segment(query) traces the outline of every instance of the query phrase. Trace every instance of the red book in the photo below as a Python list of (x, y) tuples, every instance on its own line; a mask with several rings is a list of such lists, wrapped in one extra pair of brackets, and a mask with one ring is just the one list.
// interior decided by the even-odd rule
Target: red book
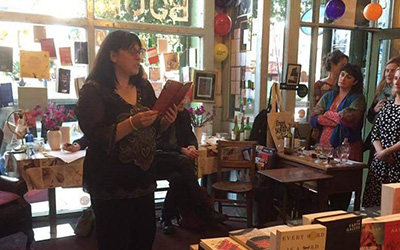
[(399, 250), (400, 248), (400, 220), (397, 220), (395, 221), (386, 222), (385, 225), (385, 230), (384, 249), (387, 250)]
[(61, 47), (63, 48), (59, 48), (60, 61), (62, 66), (72, 66), (71, 48), (69, 47)]
[(153, 108), (153, 110), (157, 110), (161, 114), (165, 113), (174, 103), (177, 107), (180, 104), (191, 86), (191, 82), (183, 83), (177, 81), (169, 80), (168, 80), (160, 94), (160, 95), (155, 104)]
[(41, 42), (41, 47), (42, 51), (45, 51), (49, 52), (49, 57), (52, 58), (56, 58), (56, 52), (55, 48), (54, 39), (52, 38), (45, 38), (47, 39), (43, 39), (39, 42)]

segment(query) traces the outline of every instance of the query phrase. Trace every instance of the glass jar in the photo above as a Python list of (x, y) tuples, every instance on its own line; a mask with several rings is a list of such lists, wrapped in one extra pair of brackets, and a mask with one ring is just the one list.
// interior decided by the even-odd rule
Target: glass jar
[(37, 152), (43, 152), (44, 150), (44, 138), (34, 138), (34, 151)]

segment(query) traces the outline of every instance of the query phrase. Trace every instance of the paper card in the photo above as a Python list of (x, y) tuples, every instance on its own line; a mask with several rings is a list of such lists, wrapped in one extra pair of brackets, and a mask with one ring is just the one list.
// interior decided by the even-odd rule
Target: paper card
[(159, 62), (159, 56), (158, 56), (156, 47), (152, 47), (152, 48), (147, 49), (147, 53), (148, 59), (149, 64), (154, 64)]
[(23, 77), (43, 79), (49, 79), (49, 65), (50, 63), (49, 52), (45, 51), (43, 52), (29, 51), (25, 51), (21, 50), (20, 53), (20, 76)]
[(230, 86), (230, 94), (235, 95), (236, 93), (236, 81), (233, 80), (229, 83), (231, 83)]
[(59, 68), (58, 71), (58, 79), (56, 89), (58, 93), (70, 93), (70, 86), (71, 74), (71, 70)]
[(241, 53), (237, 52), (235, 55), (235, 58), (236, 66), (241, 66)]
[(75, 56), (75, 58), (74, 62), (78, 64), (88, 64), (88, 43), (86, 42), (74, 42)]
[(83, 86), (85, 81), (85, 77), (78, 77), (80, 78), (75, 78), (74, 81), (75, 90), (77, 98), (79, 98), (79, 91)]
[(175, 71), (175, 70), (179, 71), (179, 61), (178, 56), (176, 52), (171, 52), (173, 53), (166, 53), (162, 54), (162, 58), (161, 62), (163, 66), (164, 71), (168, 72), (171, 71)]
[(245, 52), (241, 52), (240, 55), (240, 66), (244, 67), (245, 66), (246, 66), (247, 53)]
[(236, 80), (240, 81), (241, 79), (241, 68), (235, 68), (236, 76)]
[(235, 109), (239, 109), (240, 107), (240, 95), (235, 95)]
[(46, 39), (46, 27), (44, 26), (33, 26), (34, 36), (34, 42), (41, 42), (42, 39)]
[(159, 38), (157, 40), (157, 46), (158, 54), (168, 53), (168, 46), (167, 39)]
[(13, 93), (12, 92), (12, 84), (10, 83), (3, 83), (1, 84), (0, 85), (0, 107), (6, 107), (14, 105)]
[(235, 81), (236, 79), (236, 73), (235, 68), (231, 68), (231, 81)]
[(43, 88), (23, 87), (18, 87), (18, 101), (19, 109), (26, 110), (33, 110), (33, 109), (36, 105), (40, 105), (40, 106), (44, 111), (47, 107), (48, 100), (47, 97), (47, 88)]
[(230, 58), (231, 66), (232, 67), (238, 66), (236, 64), (236, 53), (233, 54), (232, 53)]
[(197, 60), (198, 62), (197, 57), (198, 59), (197, 54), (197, 48), (189, 48), (189, 66), (195, 68), (197, 67)]
[(232, 39), (231, 42), (231, 53), (235, 53), (240, 51), (239, 50), (240, 40), (238, 39)]
[(183, 82), (188, 82), (193, 80), (193, 76), (195, 68), (187, 66), (183, 67), (182, 68), (182, 76)]
[(52, 58), (57, 58), (56, 54), (56, 50), (55, 48), (54, 39), (52, 38), (47, 38), (49, 39), (44, 39), (40, 40), (41, 46), (41, 50), (49, 52), (49, 57)]
[(149, 67), (149, 79), (152, 81), (157, 81), (161, 79), (160, 68), (156, 67)]
[(235, 81), (235, 94), (238, 95), (239, 95), (241, 90), (240, 85), (241, 81)]
[(60, 62), (62, 66), (72, 66), (72, 62), (71, 49), (70, 47), (61, 47), (60, 49), (59, 47)]
[(7, 72), (12, 72), (13, 66), (13, 48), (11, 47), (6, 47), (0, 46), (0, 71)]

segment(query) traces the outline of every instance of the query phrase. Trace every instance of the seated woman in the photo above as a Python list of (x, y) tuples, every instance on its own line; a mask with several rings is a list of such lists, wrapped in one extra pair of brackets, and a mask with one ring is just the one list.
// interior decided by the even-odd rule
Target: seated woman
[[(347, 138), (350, 144), (350, 160), (362, 161), (362, 143), (361, 132), (363, 125), (363, 118), (366, 106), (363, 91), (363, 76), (359, 66), (347, 64), (342, 69), (339, 78), (332, 91), (326, 93), (317, 104), (313, 113), (311, 123), (313, 128), (317, 128), (320, 133), (319, 142), (324, 146), (331, 146), (336, 147), (340, 146), (344, 139)], [(343, 194), (336, 194), (329, 197), (330, 209), (336, 209), (347, 210), (352, 193), (345, 193)]]
[(395, 183), (400, 182), (400, 101), (400, 68), (397, 68), (394, 75), (392, 95), (393, 95), (395, 99), (391, 99), (385, 102), (379, 113), (372, 131), (372, 135), (371, 139), (376, 152), (369, 169), (363, 200), (363, 207), (369, 207), (380, 206), (381, 200), (381, 189), (383, 183)]
[(342, 68), (339, 78), (332, 91), (326, 93), (317, 104), (313, 112), (311, 122), (312, 127), (320, 130), (319, 143), (325, 146), (339, 147), (345, 138), (349, 139), (351, 149), (349, 159), (357, 161), (362, 161), (362, 143), (361, 132), (363, 125), (363, 118), (366, 106), (365, 102), (365, 98), (363, 94), (363, 76), (359, 66), (347, 64)]

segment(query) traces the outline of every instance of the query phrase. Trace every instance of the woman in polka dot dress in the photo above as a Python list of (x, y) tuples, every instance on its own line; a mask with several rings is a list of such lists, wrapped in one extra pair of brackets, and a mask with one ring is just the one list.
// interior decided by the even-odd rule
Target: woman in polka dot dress
[(376, 152), (370, 167), (363, 199), (363, 206), (366, 207), (380, 206), (381, 198), (381, 187), (382, 183), (393, 183), (400, 182), (400, 68), (397, 68), (395, 73), (392, 92), (396, 99), (387, 101), (379, 112), (376, 122), (372, 131), (372, 142)]

